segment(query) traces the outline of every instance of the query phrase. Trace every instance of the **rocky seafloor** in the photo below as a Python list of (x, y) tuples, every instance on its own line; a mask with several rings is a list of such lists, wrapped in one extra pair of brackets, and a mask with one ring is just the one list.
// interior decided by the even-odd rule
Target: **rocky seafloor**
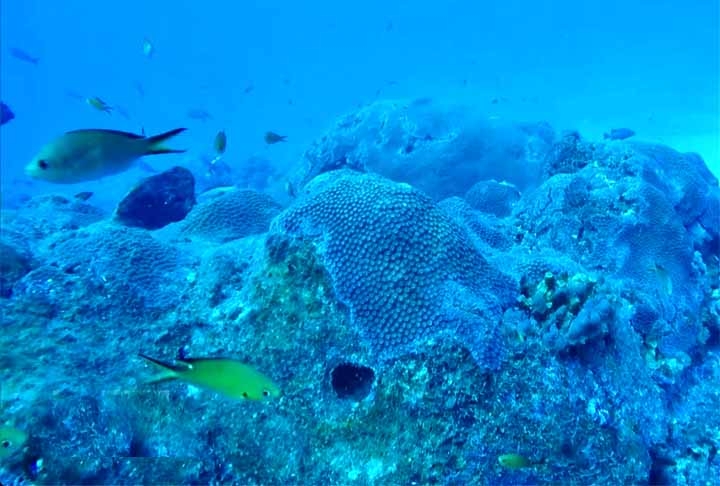
[[(160, 212), (133, 218), (133, 200), (124, 200), (111, 215), (85, 201), (52, 194), (31, 199), (15, 210), (3, 210), (0, 240), (0, 384), (0, 424), (27, 432), (26, 444), (0, 462), (2, 484), (385, 484), (705, 484), (720, 476), (720, 276), (720, 187), (701, 158), (663, 146), (632, 141), (596, 143), (574, 132), (558, 133), (547, 124), (487, 121), (467, 110), (442, 108), (426, 102), (383, 101), (346, 115), (308, 148), (290, 184), (292, 198), (282, 203), (253, 187), (219, 188), (197, 195), (160, 189), (156, 178), (130, 194), (152, 198), (137, 210)], [(180, 383), (147, 385), (150, 370), (137, 353), (159, 358), (224, 356), (250, 363), (281, 386), (281, 397), (261, 402), (239, 402)], [(497, 459), (512, 452), (527, 459), (525, 467), (505, 468)]]

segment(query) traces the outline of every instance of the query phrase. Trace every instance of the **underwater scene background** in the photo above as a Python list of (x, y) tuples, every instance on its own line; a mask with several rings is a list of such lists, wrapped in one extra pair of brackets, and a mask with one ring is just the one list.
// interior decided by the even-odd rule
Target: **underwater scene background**
[(720, 54), (718, 2), (705, 0), (414, 2), (119, 2), (4, 0), (0, 1), (0, 203), (0, 484), (464, 485), (469, 484), (718, 484), (720, 465)]

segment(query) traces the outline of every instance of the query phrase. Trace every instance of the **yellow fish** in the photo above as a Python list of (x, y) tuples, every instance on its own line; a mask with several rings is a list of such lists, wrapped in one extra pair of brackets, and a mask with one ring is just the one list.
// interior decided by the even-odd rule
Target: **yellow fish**
[(9, 457), (21, 449), (24, 444), (28, 439), (28, 435), (24, 432), (13, 427), (5, 426), (7, 427), (0, 427), (0, 460)]
[(113, 108), (105, 102), (105, 101), (98, 97), (91, 97), (86, 99), (86, 103), (98, 110), (106, 113), (111, 114)]
[(170, 380), (180, 380), (195, 386), (213, 391), (234, 399), (240, 400), (244, 399), (257, 400), (280, 396), (281, 390), (267, 377), (248, 365), (234, 360), (221, 358), (185, 359), (179, 361), (179, 365), (174, 365), (160, 361), (139, 353), (140, 357), (154, 364), (162, 369), (163, 373), (150, 382), (158, 382)]
[(147, 155), (174, 153), (182, 153), (186, 150), (175, 150), (164, 147), (162, 143), (187, 129), (178, 128), (155, 136), (149, 137), (121, 131), (98, 129), (85, 129), (68, 132), (43, 147), (40, 151), (25, 168), (26, 174), (35, 179), (61, 184), (74, 183), (88, 181), (119, 173), (129, 169), (136, 160)]

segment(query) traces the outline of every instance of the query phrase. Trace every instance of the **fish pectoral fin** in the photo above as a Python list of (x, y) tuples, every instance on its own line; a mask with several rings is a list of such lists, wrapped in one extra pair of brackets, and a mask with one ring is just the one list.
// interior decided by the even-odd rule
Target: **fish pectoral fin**
[(168, 371), (159, 374), (156, 376), (145, 381), (144, 384), (147, 385), (155, 385), (161, 383), (177, 380), (178, 376), (175, 372)]

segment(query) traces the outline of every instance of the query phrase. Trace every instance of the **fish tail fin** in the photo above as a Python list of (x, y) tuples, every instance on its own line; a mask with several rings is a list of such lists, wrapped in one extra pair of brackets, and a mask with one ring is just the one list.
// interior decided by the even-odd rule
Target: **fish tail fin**
[(187, 150), (170, 149), (163, 146), (163, 143), (173, 137), (185, 131), (187, 128), (178, 128), (161, 134), (147, 138), (147, 150), (145, 155), (175, 153), (183, 153)]
[(149, 384), (154, 384), (177, 379), (181, 368), (165, 362), (156, 359), (143, 354), (139, 352), (138, 356), (158, 367), (162, 372), (145, 383)]

